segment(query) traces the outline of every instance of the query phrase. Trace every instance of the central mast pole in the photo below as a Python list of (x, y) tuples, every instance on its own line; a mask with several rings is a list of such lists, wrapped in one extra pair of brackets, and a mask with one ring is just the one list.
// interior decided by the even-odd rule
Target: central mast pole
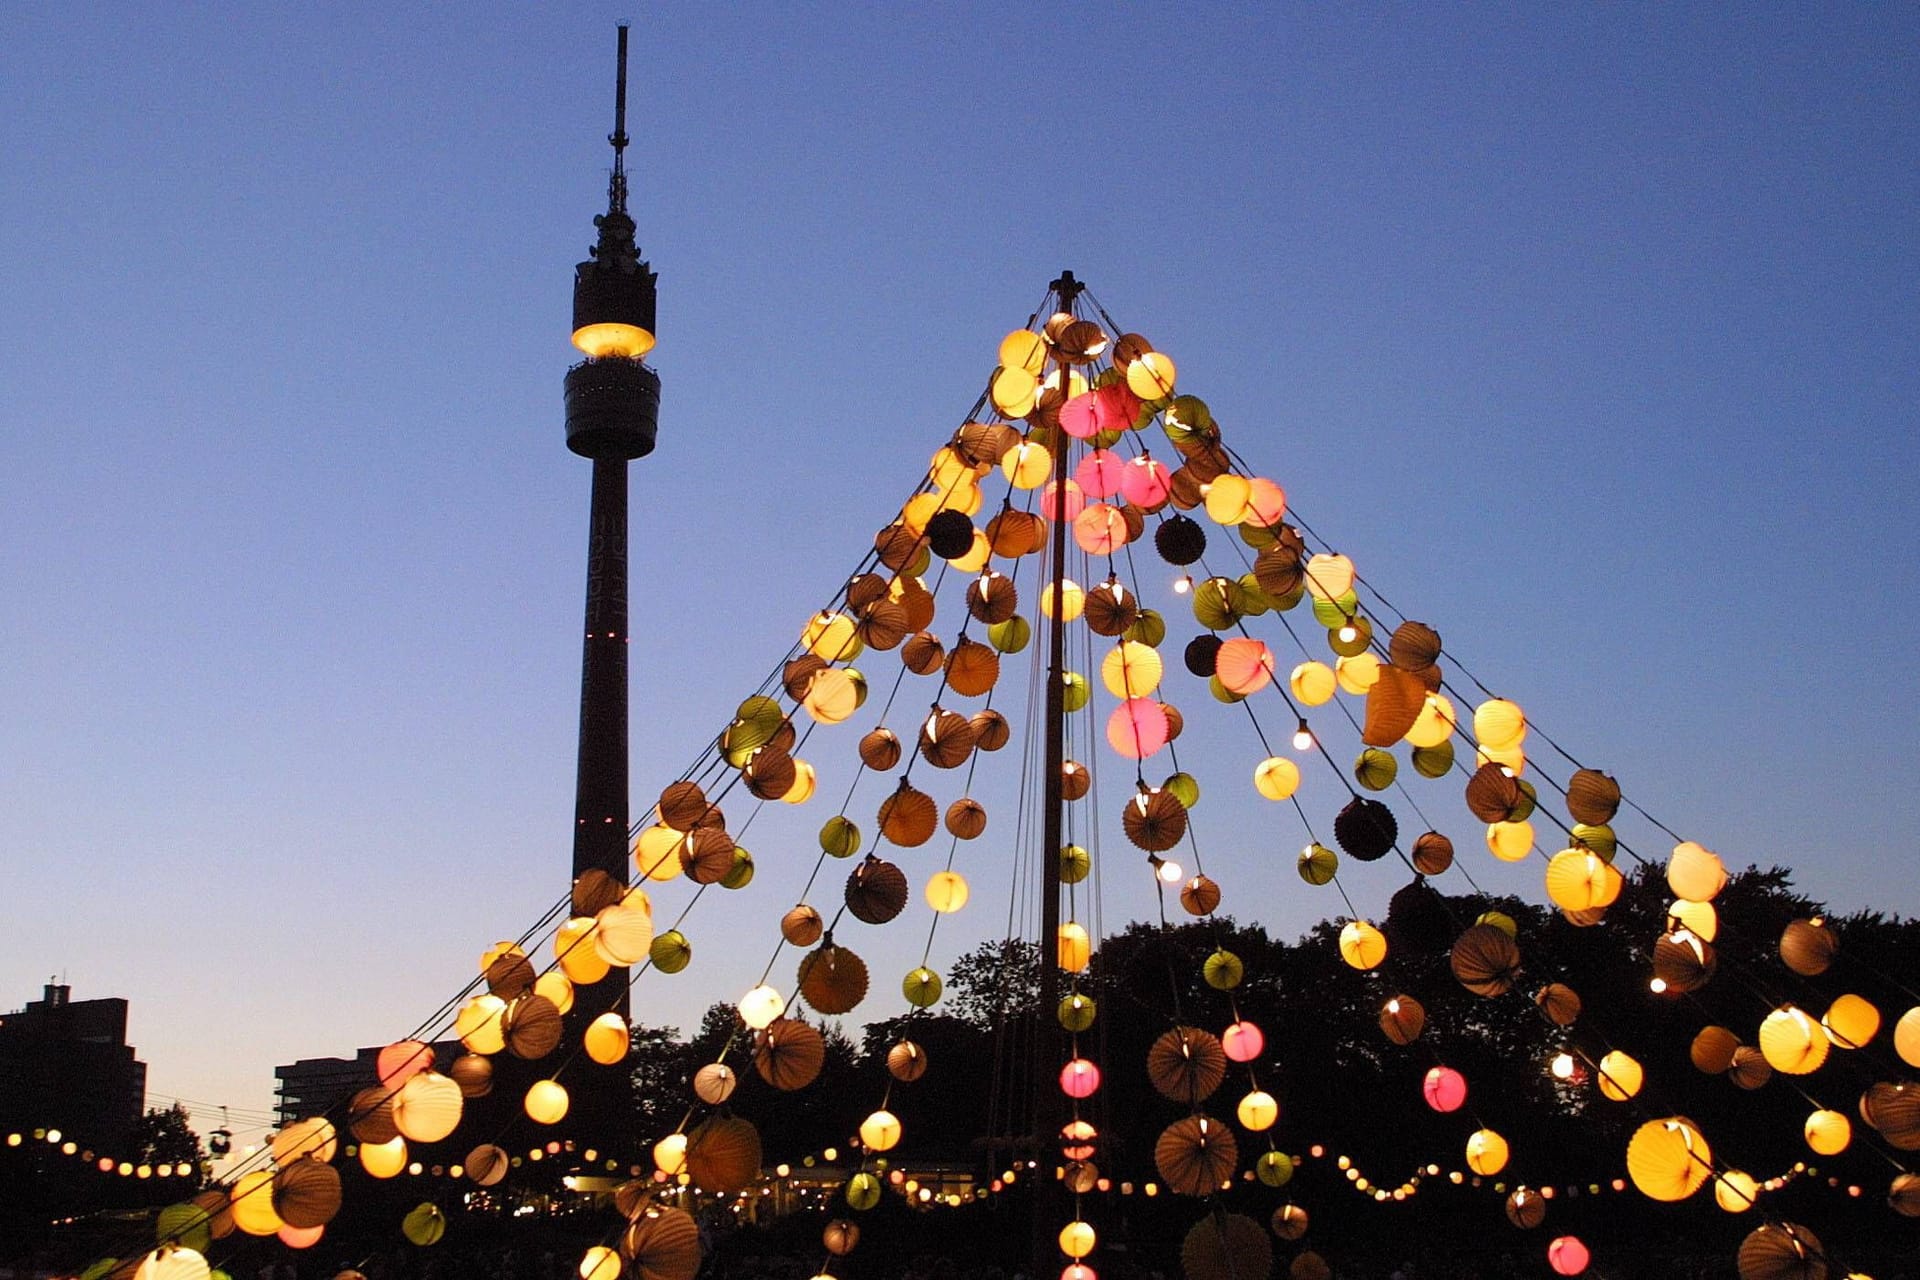
[[(1053, 464), (1049, 580), (1053, 605), (1048, 623), (1048, 660), (1046, 692), (1041, 867), (1041, 926), (1039, 944), (1039, 1007), (1035, 1010), (1030, 1079), (1034, 1133), (1032, 1275), (1039, 1280), (1051, 1270), (1058, 1254), (1056, 1235), (1061, 1227), (1052, 1146), (1061, 1126), (1058, 1092), (1049, 1085), (1060, 1063), (1060, 1033), (1056, 1015), (1060, 999), (1058, 943), (1060, 920), (1060, 854), (1064, 844), (1065, 686), (1065, 626), (1063, 605), (1067, 522), (1064, 518), (1070, 440), (1059, 420), (1070, 390), (1070, 364), (1065, 354), (1055, 350), (1060, 399), (1048, 432)], [(1059, 312), (1073, 313), (1083, 285), (1067, 270), (1051, 285)]]

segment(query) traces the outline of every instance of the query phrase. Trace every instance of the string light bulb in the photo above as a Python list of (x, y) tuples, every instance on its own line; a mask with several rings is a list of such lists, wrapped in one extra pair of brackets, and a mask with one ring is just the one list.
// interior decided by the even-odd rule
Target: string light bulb
[(1353, 617), (1348, 616), (1337, 632), (1338, 639), (1343, 643), (1353, 643), (1358, 637), (1359, 633)]
[(1184, 595), (1189, 593), (1193, 587), (1191, 575), (1184, 574), (1173, 581), (1172, 588), (1176, 594)]
[(1306, 719), (1303, 715), (1298, 722), (1298, 726), (1292, 738), (1292, 744), (1295, 750), (1304, 752), (1309, 750), (1313, 747), (1315, 739)]
[(1553, 1058), (1550, 1067), (1552, 1075), (1558, 1080), (1567, 1080), (1571, 1078), (1574, 1072), (1574, 1059), (1570, 1053), (1562, 1051)]
[(1149, 861), (1154, 865), (1155, 873), (1159, 881), (1166, 884), (1176, 884), (1184, 880), (1184, 871), (1178, 863), (1150, 854)]

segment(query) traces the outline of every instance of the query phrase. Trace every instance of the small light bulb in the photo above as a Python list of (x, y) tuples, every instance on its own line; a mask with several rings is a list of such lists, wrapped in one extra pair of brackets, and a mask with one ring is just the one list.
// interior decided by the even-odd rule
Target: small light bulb
[(1351, 643), (1358, 638), (1359, 631), (1350, 617), (1339, 629), (1337, 634), (1339, 639), (1342, 643)]
[(1186, 595), (1191, 589), (1192, 583), (1190, 575), (1182, 575), (1173, 582), (1173, 589), (1176, 594)]
[(1563, 1051), (1554, 1057), (1551, 1064), (1551, 1072), (1556, 1079), (1565, 1080), (1570, 1079), (1574, 1071), (1574, 1060), (1571, 1054)]
[(1299, 719), (1298, 727), (1292, 738), (1292, 744), (1297, 751), (1308, 751), (1314, 746), (1314, 738), (1305, 717)]
[(1169, 884), (1177, 883), (1184, 879), (1184, 872), (1178, 863), (1168, 860), (1162, 860), (1156, 870), (1156, 875), (1161, 882)]
[(1649, 988), (1653, 993), (1658, 994), (1664, 993), (1667, 989), (1667, 983), (1663, 978), (1655, 977), (1649, 982)]

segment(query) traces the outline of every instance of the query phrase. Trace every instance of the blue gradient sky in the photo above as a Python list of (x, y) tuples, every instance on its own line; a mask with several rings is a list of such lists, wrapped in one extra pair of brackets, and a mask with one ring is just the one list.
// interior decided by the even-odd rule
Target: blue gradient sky
[[(1433, 622), (1469, 666), (1666, 821), (1740, 864), (1786, 862), (1835, 907), (1917, 911), (1915, 754), (1920, 272), (1920, 18), (1911, 7), (1111, 7), (665, 6), (635, 16), (633, 209), (661, 284), (662, 443), (633, 473), (635, 796), (677, 776), (857, 559), (982, 387), (999, 340), (1070, 266), (1119, 320), (1171, 353), (1242, 452), (1406, 612)], [(80, 997), (125, 995), (155, 1094), (264, 1110), (275, 1063), (394, 1038), (465, 980), (482, 945), (516, 933), (565, 887), (588, 472), (562, 443), (570, 275), (604, 202), (615, 8), (478, 5), (397, 14), (392, 6), (7, 8), (0, 16), (0, 245), (0, 949), (0, 1007), (64, 972)], [(1251, 800), (1242, 727), (1192, 747), (1230, 909), (1291, 935), (1339, 907), (1292, 876), (1300, 832)], [(637, 989), (639, 1017), (682, 1024), (751, 983), (811, 860), (827, 801), (753, 832), (762, 875), (739, 922), (696, 917), (694, 968)], [(1004, 861), (976, 851), (976, 910), (942, 931), (936, 961), (1005, 926)], [(1539, 895), (1538, 865), (1510, 873), (1483, 854), (1450, 787), (1453, 829), (1482, 884)], [(885, 1015), (920, 935), (864, 941)], [(1150, 909), (1129, 857), (1106, 902), (1110, 926)], [(836, 801), (850, 775), (852, 728), (812, 752)], [(1350, 876), (1361, 909), (1380, 910), (1398, 879), (1383, 863)], [(1320, 779), (1309, 806), (1329, 822), (1338, 784)]]

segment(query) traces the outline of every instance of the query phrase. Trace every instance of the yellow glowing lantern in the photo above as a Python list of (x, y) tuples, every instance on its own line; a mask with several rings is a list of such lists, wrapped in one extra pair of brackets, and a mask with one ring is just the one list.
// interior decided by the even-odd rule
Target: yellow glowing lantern
[(808, 682), (802, 702), (803, 707), (815, 721), (824, 724), (840, 724), (855, 714), (864, 697), (854, 672), (845, 669), (831, 668), (816, 672)]
[(999, 362), (1003, 367), (1023, 369), (1037, 377), (1044, 369), (1047, 361), (1047, 350), (1045, 341), (1041, 335), (1030, 330), (1021, 329), (1010, 332), (1003, 340), (999, 348)]
[(1466, 1162), (1475, 1173), (1484, 1176), (1496, 1175), (1505, 1167), (1509, 1158), (1509, 1143), (1494, 1130), (1482, 1128), (1469, 1135), (1465, 1149)]
[(1059, 968), (1072, 972), (1083, 972), (1090, 964), (1091, 942), (1087, 930), (1077, 922), (1068, 922), (1059, 926), (1057, 938), (1057, 962)]
[(1249, 481), (1237, 475), (1223, 473), (1205, 486), (1205, 508), (1210, 518), (1220, 525), (1231, 526), (1241, 523), (1246, 517), (1252, 490)]
[(1295, 699), (1308, 706), (1324, 705), (1333, 698), (1338, 687), (1337, 675), (1333, 669), (1318, 661), (1309, 661), (1297, 665), (1290, 674), (1289, 684)]
[(574, 1000), (573, 984), (564, 974), (556, 970), (551, 970), (537, 977), (533, 990), (535, 994), (542, 996), (551, 1001), (563, 1016), (570, 1011)]
[(1004, 416), (1010, 419), (1023, 418), (1032, 413), (1038, 402), (1041, 383), (1035, 372), (1022, 367), (1004, 367), (994, 377), (989, 391), (995, 408)]
[(1611, 905), (1618, 897), (1624, 883), (1623, 874), (1590, 850), (1569, 848), (1554, 855), (1549, 861), (1545, 878), (1546, 893), (1555, 904), (1568, 911), (1586, 911)]
[(1678, 898), (1669, 907), (1669, 917), (1704, 941), (1712, 943), (1717, 935), (1718, 918), (1716, 908), (1709, 902), (1693, 902)]
[(773, 986), (762, 984), (752, 989), (742, 997), (737, 1006), (740, 1015), (747, 1026), (755, 1030), (765, 1029), (781, 1016), (786, 1007), (786, 1000)]
[(237, 1179), (229, 1193), (229, 1205), (234, 1225), (245, 1234), (264, 1237), (276, 1234), (283, 1224), (275, 1208), (272, 1192), (275, 1173), (268, 1168), (244, 1173)]
[(611, 1065), (622, 1061), (628, 1054), (630, 1047), (630, 1030), (624, 1018), (617, 1012), (609, 1011), (594, 1019), (583, 1032), (583, 1045), (589, 1057), (596, 1063)]
[(949, 562), (956, 571), (969, 574), (976, 573), (985, 567), (992, 555), (992, 544), (983, 531), (976, 529), (972, 536), (972, 542), (968, 551), (961, 556), (952, 558)]
[(1520, 707), (1509, 700), (1495, 698), (1483, 703), (1475, 709), (1473, 720), (1474, 737), (1482, 749), (1502, 749), (1516, 747), (1525, 739), (1527, 729), (1525, 717)]
[(1874, 1005), (1859, 995), (1850, 993), (1837, 996), (1820, 1022), (1833, 1047), (1845, 1050), (1857, 1049), (1869, 1043), (1878, 1032), (1881, 1021), (1880, 1013)]
[(1385, 959), (1388, 949), (1386, 937), (1379, 929), (1367, 921), (1357, 920), (1348, 923), (1342, 928), (1339, 939), (1339, 949), (1343, 960), (1352, 968), (1363, 971), (1374, 969)]
[(1893, 1041), (1898, 1056), (1909, 1066), (1920, 1068), (1920, 1004), (1905, 1011), (1895, 1026)]
[(1720, 892), (1727, 880), (1727, 871), (1718, 855), (1694, 842), (1688, 841), (1676, 846), (1670, 858), (1667, 873), (1669, 886), (1677, 897), (1688, 901), (1709, 902)]
[[(337, 1153), (337, 1134), (333, 1124), (322, 1117), (311, 1117), (288, 1124), (272, 1136), (269, 1143), (270, 1154), (276, 1165), (285, 1166), (297, 1160), (311, 1158), (330, 1163)], [(70, 1154), (74, 1145), (68, 1142), (63, 1149)]]
[(1668, 1203), (1685, 1199), (1703, 1186), (1712, 1173), (1712, 1154), (1706, 1139), (1690, 1121), (1682, 1117), (1670, 1117), (1648, 1122), (1640, 1126), (1629, 1143), (1627, 1154), (1628, 1173), (1635, 1186), (1650, 1198)]
[(1279, 1105), (1272, 1095), (1262, 1090), (1254, 1090), (1245, 1095), (1238, 1104), (1237, 1113), (1240, 1124), (1250, 1131), (1259, 1132), (1269, 1129), (1278, 1121)]
[(1598, 1065), (1598, 1085), (1603, 1096), (1612, 1101), (1626, 1101), (1639, 1093), (1644, 1079), (1644, 1070), (1638, 1061), (1623, 1051), (1613, 1050), (1603, 1056)]
[(861, 1122), (859, 1129), (860, 1139), (869, 1151), (880, 1152), (890, 1150), (899, 1143), (902, 1132), (901, 1123), (895, 1115), (889, 1111), (882, 1109), (873, 1112)]
[(943, 446), (931, 456), (928, 472), (928, 481), (936, 491), (944, 491), (963, 485), (969, 487), (974, 486), (983, 470), (962, 457), (950, 446)]
[(1157, 401), (1165, 399), (1172, 394), (1178, 372), (1173, 361), (1165, 354), (1155, 351), (1148, 351), (1134, 358), (1125, 371), (1128, 389), (1142, 401)]
[(1533, 848), (1534, 832), (1530, 821), (1496, 822), (1488, 825), (1486, 836), (1487, 846), (1496, 858), (1510, 862), (1522, 861)]
[(936, 913), (947, 914), (956, 912), (964, 907), (970, 896), (969, 886), (963, 876), (953, 871), (945, 870), (936, 873), (929, 879), (925, 891), (925, 897), (928, 904)]
[(507, 1002), (496, 996), (484, 993), (467, 1000), (456, 1014), (455, 1033), (470, 1052), (482, 1054), (494, 1054), (502, 1051), (505, 1046), (503, 1017)]
[(590, 985), (603, 979), (611, 969), (592, 944), (591, 935), (596, 923), (592, 917), (574, 917), (562, 923), (555, 933), (553, 947), (561, 968), (570, 981), (580, 985)]
[(524, 1098), (524, 1109), (529, 1118), (540, 1124), (555, 1124), (565, 1117), (570, 1106), (570, 1097), (565, 1087), (555, 1080), (542, 1079), (530, 1086)]
[(1851, 1126), (1849, 1118), (1843, 1112), (1827, 1109), (1813, 1111), (1808, 1117), (1804, 1126), (1804, 1136), (1809, 1148), (1821, 1155), (1836, 1155), (1847, 1148), (1851, 1139)]
[(823, 611), (811, 617), (801, 633), (801, 643), (815, 656), (829, 663), (851, 660), (861, 652), (863, 644), (858, 638), (855, 619), (844, 613)]
[(1413, 724), (1404, 735), (1404, 740), (1414, 747), (1437, 747), (1451, 736), (1457, 724), (1457, 716), (1451, 701), (1442, 695), (1429, 693)]
[(597, 1244), (587, 1250), (578, 1267), (578, 1274), (582, 1280), (619, 1280), (624, 1264), (620, 1254), (613, 1248)]
[(1518, 778), (1525, 770), (1527, 761), (1524, 749), (1519, 747), (1496, 748), (1482, 745), (1475, 749), (1475, 767), (1489, 763), (1496, 764)]
[[(169, 1244), (148, 1253), (134, 1270), (132, 1280), (209, 1280), (211, 1270), (203, 1254), (193, 1247)], [(115, 1269), (115, 1273), (124, 1276), (124, 1267)], [(282, 1233), (288, 1232), (296, 1229), (283, 1227)]]
[(1053, 464), (1051, 452), (1043, 445), (1023, 441), (1007, 451), (1001, 458), (1001, 469), (1009, 482), (1015, 489), (1030, 490), (1040, 487), (1050, 479)]
[(596, 914), (596, 927), (592, 934), (592, 943), (600, 957), (613, 965), (626, 966), (637, 964), (647, 957), (654, 933), (650, 904), (644, 909), (622, 902), (604, 908)]
[(1368, 651), (1350, 656), (1338, 658), (1334, 665), (1334, 672), (1340, 688), (1349, 694), (1364, 695), (1379, 681), (1380, 663), (1377, 657)]
[(433, 1143), (448, 1137), (458, 1125), (462, 1113), (464, 1096), (458, 1083), (450, 1077), (427, 1069), (409, 1078), (395, 1094), (392, 1104), (392, 1120), (399, 1133), (413, 1143)]
[(1102, 679), (1108, 691), (1117, 698), (1128, 699), (1148, 697), (1159, 687), (1163, 672), (1163, 661), (1157, 650), (1136, 641), (1121, 641), (1103, 659), (1101, 670)]
[[(1080, 617), (1084, 609), (1085, 593), (1083, 588), (1071, 580), (1064, 580), (1060, 585), (1060, 598), (1064, 605), (1057, 620), (1064, 622), (1072, 622)], [(1039, 599), (1041, 614), (1050, 619), (1056, 619), (1054, 592), (1054, 584), (1050, 581), (1043, 585)]]
[(796, 758), (794, 762), (796, 772), (795, 781), (787, 793), (780, 798), (783, 803), (796, 806), (805, 803), (812, 798), (817, 787), (817, 772), (810, 762)]
[(1829, 1041), (1821, 1025), (1805, 1012), (1794, 1006), (1785, 1006), (1770, 1013), (1761, 1024), (1758, 1039), (1762, 1055), (1770, 1066), (1786, 1074), (1801, 1075), (1815, 1071), (1825, 1062), (1828, 1053)]
[(1718, 1207), (1729, 1213), (1739, 1213), (1750, 1209), (1756, 1201), (1758, 1193), (1758, 1182), (1752, 1175), (1736, 1170), (1729, 1170), (1715, 1179), (1714, 1198)]
[(1305, 586), (1314, 599), (1321, 601), (1335, 601), (1353, 589), (1356, 568), (1349, 558), (1343, 555), (1322, 553), (1312, 556), (1304, 567)]
[(1274, 756), (1263, 760), (1254, 770), (1254, 784), (1260, 796), (1273, 801), (1283, 801), (1295, 794), (1300, 783), (1300, 771), (1293, 761), (1284, 757)]
[(676, 1132), (667, 1135), (655, 1143), (651, 1153), (656, 1170), (670, 1178), (677, 1177), (686, 1172), (686, 1159), (689, 1142), (688, 1135), (682, 1132)]
[(662, 823), (655, 823), (643, 829), (635, 844), (634, 861), (639, 872), (650, 880), (664, 881), (676, 878), (681, 870), (680, 854), (686, 834)]
[(364, 1170), (371, 1176), (378, 1179), (387, 1179), (396, 1176), (407, 1167), (408, 1159), (408, 1147), (404, 1138), (396, 1136), (383, 1143), (360, 1143), (358, 1150), (358, 1158)]

